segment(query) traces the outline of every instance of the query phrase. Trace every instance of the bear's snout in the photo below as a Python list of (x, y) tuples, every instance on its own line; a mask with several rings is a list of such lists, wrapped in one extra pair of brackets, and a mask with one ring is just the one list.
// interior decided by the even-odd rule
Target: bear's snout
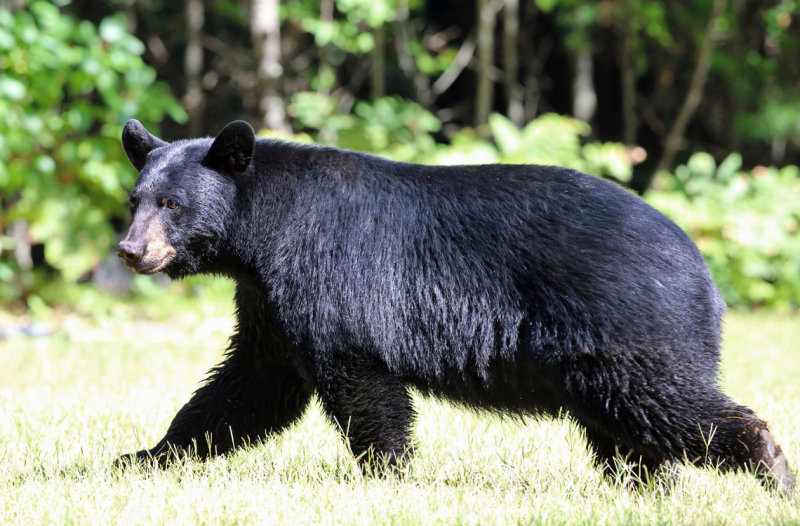
[(177, 254), (177, 250), (168, 243), (161, 239), (157, 239), (148, 241), (140, 238), (132, 238), (128, 236), (119, 243), (117, 254), (129, 268), (140, 274), (154, 274), (164, 269), (170, 264)]
[(144, 252), (144, 245), (127, 239), (120, 241), (118, 248), (117, 254), (125, 263), (128, 267), (135, 268), (141, 259)]

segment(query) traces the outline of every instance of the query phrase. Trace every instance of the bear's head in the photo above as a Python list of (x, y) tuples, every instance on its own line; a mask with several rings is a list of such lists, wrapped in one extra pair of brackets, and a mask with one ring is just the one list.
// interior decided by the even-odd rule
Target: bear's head
[(255, 141), (253, 129), (246, 122), (236, 121), (225, 127), (216, 138), (191, 139), (168, 143), (152, 135), (137, 120), (129, 120), (124, 127), (122, 141), (126, 154), (139, 173), (129, 198), (132, 221), (131, 226), (119, 245), (118, 254), (131, 269), (142, 274), (154, 274), (161, 271), (174, 278), (213, 270), (226, 240), (234, 214), (239, 182), (250, 173)]

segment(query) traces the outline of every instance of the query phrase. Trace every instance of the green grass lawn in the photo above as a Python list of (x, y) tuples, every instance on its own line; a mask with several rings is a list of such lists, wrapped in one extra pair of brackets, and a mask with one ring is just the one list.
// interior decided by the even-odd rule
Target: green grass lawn
[[(377, 524), (706, 524), (800, 523), (800, 499), (791, 500), (766, 492), (754, 478), (745, 474), (720, 474), (709, 469), (680, 468), (670, 492), (657, 487), (632, 492), (603, 478), (592, 465), (580, 430), (565, 420), (512, 419), (465, 411), (434, 400), (417, 398), (416, 455), (402, 476), (364, 477), (316, 404), (296, 426), (256, 447), (207, 462), (187, 462), (163, 471), (113, 469), (112, 462), (120, 454), (153, 445), (209, 368), (218, 361), (232, 327), (230, 299), (224, 299), (225, 285), (194, 298), (157, 296), (148, 302), (117, 303), (98, 295), (81, 296), (73, 312), (47, 312), (44, 324), (55, 332), (47, 338), (0, 340), (0, 524), (192, 524), (196, 523)], [(769, 421), (794, 468), (800, 466), (800, 356), (800, 316), (732, 313), (727, 320), (722, 379), (726, 391)], [(21, 318), (0, 314), (0, 327), (23, 322)]]

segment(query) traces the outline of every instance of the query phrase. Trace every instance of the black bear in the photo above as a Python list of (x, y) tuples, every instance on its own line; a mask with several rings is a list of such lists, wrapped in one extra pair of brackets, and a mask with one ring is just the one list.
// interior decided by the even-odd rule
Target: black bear
[(666, 462), (679, 461), (752, 469), (765, 480), (789, 492), (795, 478), (766, 424), (749, 409), (731, 401), (717, 386), (723, 302), (695, 245), (674, 223), (632, 194), (611, 183), (564, 168), (520, 165), (432, 166), (399, 163), (352, 151), (258, 139), (247, 122), (231, 122), (217, 137), (166, 142), (151, 135), (138, 121), (130, 120), (123, 129), (122, 145), (139, 174), (129, 200), (133, 221), (117, 252), (131, 269), (147, 275), (162, 271), (173, 279), (197, 273), (225, 274), (234, 280), (237, 325), (225, 358), (176, 416), (163, 439), (152, 448), (123, 458), (165, 461), (175, 454), (202, 457), (223, 453), (281, 430), (301, 415), (315, 392), (329, 418), (339, 426), (355, 455), (394, 463), (408, 451), (413, 414), (409, 387), (470, 406), (520, 414), (556, 414), (563, 409), (583, 427), (598, 464), (612, 471), (619, 453), (651, 473)]

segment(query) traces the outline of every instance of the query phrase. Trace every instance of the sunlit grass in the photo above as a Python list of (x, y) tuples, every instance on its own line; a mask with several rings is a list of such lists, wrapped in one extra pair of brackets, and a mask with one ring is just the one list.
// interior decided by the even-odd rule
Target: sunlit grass
[[(209, 368), (218, 361), (232, 327), (230, 291), (222, 286), (193, 298), (154, 296), (149, 303), (115, 303), (101, 296), (78, 301), (80, 316), (57, 310), (41, 321), (54, 333), (46, 338), (0, 340), (0, 524), (106, 524), (281, 523), (292, 524), (619, 524), (705, 524), (800, 523), (800, 504), (765, 491), (752, 476), (681, 467), (669, 492), (657, 486), (635, 492), (605, 480), (592, 465), (580, 430), (568, 421), (504, 418), (466, 411), (430, 399), (416, 398), (420, 413), (415, 432), (415, 456), (402, 473), (366, 478), (355, 465), (339, 437), (314, 404), (299, 423), (259, 446), (207, 462), (185, 462), (162, 472), (139, 467), (120, 472), (111, 465), (117, 455), (154, 444)], [(800, 329), (799, 316), (733, 313), (728, 317), (722, 381), (726, 391), (767, 419), (794, 466), (800, 462), (800, 357), (797, 353)], [(22, 318), (1, 315), (0, 326), (25, 322)]]

